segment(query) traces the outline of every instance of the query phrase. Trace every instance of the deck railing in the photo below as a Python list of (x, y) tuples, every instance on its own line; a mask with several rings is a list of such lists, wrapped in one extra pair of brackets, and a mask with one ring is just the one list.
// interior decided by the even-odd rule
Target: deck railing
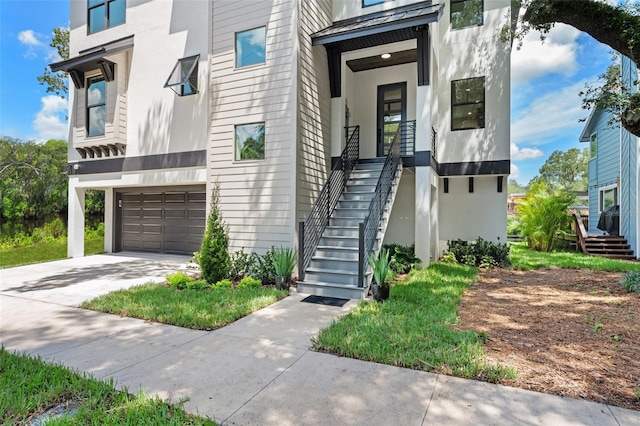
[(298, 261), (299, 275), (299, 280), (303, 281), (306, 269), (308, 268), (319, 242), (332, 214), (345, 187), (350, 174), (359, 158), (359, 126), (346, 127), (347, 143), (340, 157), (340, 161), (334, 165), (328, 179), (304, 221), (299, 222), (299, 257)]
[(387, 201), (401, 161), (402, 149), (401, 145), (402, 135), (402, 126), (400, 126), (396, 132), (390, 149), (388, 153), (372, 199), (368, 209), (369, 213), (359, 225), (359, 254), (358, 277), (358, 287), (365, 287), (365, 275), (369, 257), (373, 253), (381, 221), (383, 217)]

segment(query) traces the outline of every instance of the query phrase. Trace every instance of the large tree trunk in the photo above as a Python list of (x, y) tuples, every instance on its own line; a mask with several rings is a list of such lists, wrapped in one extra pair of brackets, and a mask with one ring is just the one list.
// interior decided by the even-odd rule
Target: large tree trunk
[[(533, 0), (527, 7), (523, 19), (534, 27), (538, 27), (555, 23), (562, 23), (570, 25), (590, 35), (597, 40), (631, 59), (640, 69), (640, 17), (632, 15), (619, 7), (610, 6), (606, 3), (590, 0)], [(633, 102), (633, 98), (630, 106), (623, 112), (621, 121), (624, 128), (640, 138), (640, 101)]]

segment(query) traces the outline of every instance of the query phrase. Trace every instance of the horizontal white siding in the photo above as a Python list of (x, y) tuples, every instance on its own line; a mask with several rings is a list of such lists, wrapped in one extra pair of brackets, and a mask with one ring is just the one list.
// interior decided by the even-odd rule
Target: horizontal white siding
[[(272, 246), (293, 246), (295, 231), (294, 221), (295, 199), (294, 163), (295, 159), (296, 75), (294, 18), (296, 3), (290, 0), (248, 1), (221, 0), (213, 3), (213, 14), (211, 76), (211, 123), (207, 163), (210, 185), (217, 181), (220, 187), (220, 205), (224, 219), (229, 226), (231, 252), (244, 247), (248, 251), (264, 252)], [(266, 25), (266, 63), (235, 69), (235, 32)], [(265, 160), (234, 161), (234, 126), (265, 121)]]

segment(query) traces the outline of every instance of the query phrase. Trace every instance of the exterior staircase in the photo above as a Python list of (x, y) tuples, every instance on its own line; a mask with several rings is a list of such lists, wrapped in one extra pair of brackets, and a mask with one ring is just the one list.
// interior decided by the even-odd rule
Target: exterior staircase
[[(373, 196), (384, 166), (385, 158), (376, 159), (358, 160), (350, 174), (343, 191), (324, 231), (309, 265), (305, 270), (303, 281), (298, 281), (297, 290), (301, 293), (348, 299), (363, 299), (367, 294), (372, 275), (369, 269), (364, 272), (365, 282), (359, 287), (359, 257), (360, 237), (359, 226), (367, 217)], [(397, 189), (401, 171), (398, 171), (386, 203), (383, 218), (378, 229), (376, 248), (380, 248)]]
[(601, 236), (586, 236), (585, 241), (586, 253), (595, 256), (619, 259), (635, 260), (636, 258), (627, 241), (624, 237), (620, 236), (603, 235)]

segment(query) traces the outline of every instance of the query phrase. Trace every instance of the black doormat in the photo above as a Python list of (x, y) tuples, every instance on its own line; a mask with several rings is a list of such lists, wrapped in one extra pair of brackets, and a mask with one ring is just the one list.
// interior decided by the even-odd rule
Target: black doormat
[(329, 306), (342, 307), (349, 301), (349, 299), (345, 299), (312, 295), (301, 300), (301, 302), (305, 302), (310, 303), (325, 305)]

